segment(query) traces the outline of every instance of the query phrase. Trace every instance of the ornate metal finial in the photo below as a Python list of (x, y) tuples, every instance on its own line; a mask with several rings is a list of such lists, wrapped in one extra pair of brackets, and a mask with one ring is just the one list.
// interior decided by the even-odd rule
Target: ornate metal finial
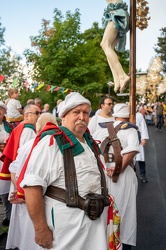
[(145, 29), (146, 27), (147, 29), (148, 24), (148, 20), (150, 20), (149, 11), (149, 7), (147, 6), (148, 2), (143, 0), (137, 0), (136, 5), (136, 27), (137, 27), (141, 30)]

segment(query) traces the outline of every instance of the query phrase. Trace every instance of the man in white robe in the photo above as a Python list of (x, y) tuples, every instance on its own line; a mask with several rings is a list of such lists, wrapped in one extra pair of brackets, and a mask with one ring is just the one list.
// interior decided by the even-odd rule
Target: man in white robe
[(140, 178), (143, 183), (147, 183), (148, 181), (146, 174), (146, 167), (145, 158), (144, 147), (146, 144), (146, 140), (149, 139), (148, 131), (147, 127), (146, 122), (143, 116), (140, 112), (137, 112), (136, 115), (136, 125), (138, 126), (141, 136), (141, 142), (139, 148), (140, 153), (136, 155), (136, 161), (138, 162), (140, 173)]
[(95, 137), (99, 137), (101, 132), (102, 135), (103, 131), (104, 130), (100, 128), (99, 123), (104, 122), (109, 122), (114, 120), (114, 116), (113, 118), (112, 116), (113, 100), (109, 97), (105, 97), (101, 98), (99, 103), (100, 111), (91, 118), (89, 122), (88, 127), (90, 131), (90, 132), (94, 139), (98, 139)]
[[(2, 194), (6, 195), (5, 202), (8, 203), (8, 208), (9, 206), (9, 202), (7, 201), (8, 197), (8, 194), (10, 190), (11, 182), (9, 168), (10, 163), (16, 159), (18, 148), (25, 144), (27, 141), (35, 137), (36, 135), (35, 129), (35, 125), (40, 114), (39, 108), (34, 105), (27, 105), (24, 109), (24, 121), (23, 121), (13, 129), (8, 140), (7, 144), (4, 149), (2, 154), (1, 157), (3, 157), (3, 164), (0, 160), (0, 164), (2, 164), (2, 166), (0, 170), (0, 194)], [(9, 210), (8, 216), (6, 221), (6, 226), (9, 225), (11, 212), (11, 208), (7, 210)], [(8, 158), (8, 161), (4, 161), (7, 160)], [(25, 126), (28, 125), (27, 127)]]
[[(26, 173), (21, 185), (24, 189), (27, 208), (34, 225), (36, 243), (42, 247), (48, 249), (63, 250), (67, 249), (74, 250), (95, 250), (107, 250), (106, 228), (107, 226), (107, 213), (108, 207), (105, 207), (100, 217), (96, 220), (91, 220), (82, 209), (75, 207), (69, 207), (64, 203), (44, 195), (48, 186), (52, 185), (61, 188), (65, 189), (64, 162), (63, 155), (61, 152), (56, 140), (49, 135), (46, 135), (36, 146), (33, 151), (28, 164)], [(96, 157), (88, 144), (86, 138), (84, 137), (89, 120), (90, 108), (90, 102), (78, 93), (72, 93), (68, 95), (60, 106), (59, 112), (59, 116), (62, 120), (63, 129), (65, 133), (73, 141), (83, 149), (82, 152), (74, 156), (74, 162), (75, 164), (79, 195), (84, 198), (89, 193), (96, 193), (101, 194), (101, 175), (97, 163)], [(51, 145), (49, 142), (53, 140)]]
[[(26, 249), (33, 250), (38, 250), (42, 249), (40, 246), (35, 243), (34, 235), (34, 231), (33, 224), (31, 220), (27, 211), (25, 200), (21, 199), (19, 199), (15, 196), (13, 191), (13, 195), (9, 198), (12, 203), (12, 209), (10, 222), (10, 226), (8, 232), (6, 247), (6, 249), (13, 249), (17, 248), (21, 250), (28, 250)], [(35, 137), (27, 142), (21, 147), (19, 149), (18, 154), (16, 160), (11, 163), (9, 169), (11, 173), (11, 178), (14, 186), (14, 190), (16, 190), (16, 182), (27, 158), (29, 154), (33, 144)], [(45, 126), (47, 122), (51, 122), (55, 124), (56, 124), (56, 119), (53, 114), (49, 113), (43, 113), (39, 118), (36, 124), (36, 131), (37, 133)]]
[[(123, 250), (127, 250), (136, 245), (136, 229), (137, 225), (136, 218), (136, 199), (138, 184), (136, 175), (133, 169), (129, 164), (135, 156), (139, 151), (139, 141), (138, 134), (136, 129), (132, 127), (125, 129), (120, 129), (117, 134), (118, 139), (119, 138), (122, 149), (121, 151), (122, 159), (122, 169), (118, 179), (117, 183), (113, 182), (111, 177), (113, 173), (115, 166), (115, 162), (110, 163), (106, 163), (107, 167), (109, 192), (113, 195), (119, 211), (121, 217), (120, 232), (120, 238), (123, 246)], [(124, 122), (128, 123), (129, 119), (129, 107), (125, 104), (115, 104), (114, 109), (113, 117), (116, 119), (112, 126), (116, 127), (119, 123)], [(94, 139), (103, 142), (105, 138), (109, 136), (108, 129), (100, 126), (92, 135)], [(114, 153), (112, 146), (109, 147), (109, 153)], [(100, 122), (105, 122), (104, 119)]]

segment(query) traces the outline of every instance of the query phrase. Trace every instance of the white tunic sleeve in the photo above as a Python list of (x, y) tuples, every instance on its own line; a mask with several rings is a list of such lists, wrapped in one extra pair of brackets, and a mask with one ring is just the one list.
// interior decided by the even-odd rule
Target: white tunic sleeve
[(120, 137), (121, 144), (123, 149), (122, 149), (121, 153), (122, 155), (133, 151), (139, 152), (139, 140), (138, 135), (136, 129), (132, 128), (125, 130), (120, 130), (117, 135), (119, 136), (117, 137)]
[[(25, 175), (25, 177), (20, 186), (22, 187), (27, 186), (35, 186), (37, 185), (42, 186), (43, 190), (43, 194), (44, 194), (48, 186), (57, 180), (58, 176), (59, 177), (62, 170), (62, 157), (63, 157), (54, 139), (54, 144), (50, 146), (49, 145), (50, 139), (49, 141), (50, 136), (45, 136), (37, 145), (34, 149), (30, 158)], [(61, 188), (64, 188), (64, 184), (63, 187)]]
[(20, 138), (19, 147), (23, 146), (26, 142), (36, 137), (36, 134), (34, 130), (30, 128), (25, 127), (23, 130)]

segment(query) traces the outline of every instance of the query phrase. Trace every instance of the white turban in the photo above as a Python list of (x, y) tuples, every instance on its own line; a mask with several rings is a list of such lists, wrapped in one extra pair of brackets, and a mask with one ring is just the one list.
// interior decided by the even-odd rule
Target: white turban
[(87, 105), (91, 106), (91, 104), (89, 100), (85, 98), (80, 94), (77, 92), (73, 92), (69, 94), (65, 97), (65, 100), (58, 105), (58, 113), (60, 118), (61, 118), (69, 111), (79, 105), (84, 104), (89, 104)]
[(4, 108), (7, 112), (7, 107), (1, 100), (0, 103), (0, 107)]
[(129, 106), (127, 104), (123, 103), (118, 103), (120, 104), (116, 104), (114, 107), (113, 112), (114, 110), (113, 115), (114, 117), (125, 118), (129, 118), (130, 113), (129, 108)]

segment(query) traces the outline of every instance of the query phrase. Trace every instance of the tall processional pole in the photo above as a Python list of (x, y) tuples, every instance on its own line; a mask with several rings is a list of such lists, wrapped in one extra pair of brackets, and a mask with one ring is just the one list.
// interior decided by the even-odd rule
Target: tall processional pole
[(130, 121), (134, 123), (135, 123), (136, 117), (136, 75), (139, 75), (140, 73), (136, 72), (136, 27), (137, 27), (141, 30), (146, 29), (148, 25), (148, 20), (150, 20), (149, 13), (149, 7), (147, 6), (148, 2), (145, 0), (130, 0), (130, 99), (129, 97), (130, 105)]
[(136, 0), (130, 0), (130, 96), (129, 100), (130, 104), (130, 122), (135, 123), (136, 117), (135, 118), (136, 114)]

